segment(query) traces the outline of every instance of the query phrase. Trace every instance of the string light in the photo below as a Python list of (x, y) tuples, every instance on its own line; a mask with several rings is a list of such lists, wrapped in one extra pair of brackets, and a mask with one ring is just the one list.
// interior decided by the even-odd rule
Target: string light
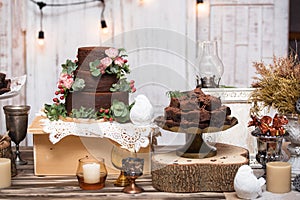
[(44, 45), (44, 38), (43, 23), (43, 11), (42, 9), (47, 5), (43, 2), (37, 2), (38, 7), (39, 5), (40, 13), (40, 30), (38, 34), (38, 44), (40, 45)]
[(205, 7), (204, 0), (198, 0), (196, 1), (197, 3), (197, 9), (201, 12), (205, 10)]
[(38, 44), (42, 46), (43, 44), (44, 46), (44, 33), (41, 29), (41, 31), (39, 31), (38, 36)]
[(52, 7), (56, 7), (69, 6), (85, 4), (95, 2), (101, 2), (102, 4), (101, 18), (100, 21), (102, 30), (104, 33), (108, 31), (106, 22), (104, 18), (105, 3), (104, 0), (96, 0), (84, 1), (69, 3), (63, 3), (59, 4), (55, 3), (48, 3), (50, 4), (41, 1), (31, 0), (30, 1), (38, 6), (40, 10), (40, 30), (38, 33), (38, 43), (41, 45), (45, 44), (44, 43), (45, 35), (43, 29), (43, 11), (42, 9), (47, 6)]
[(102, 31), (104, 34), (108, 33), (108, 30), (107, 25), (105, 20), (102, 20), (100, 21), (101, 25)]
[(106, 34), (108, 33), (108, 30), (106, 22), (104, 16), (105, 7), (105, 3), (104, 0), (100, 0), (102, 3), (102, 10), (100, 16), (100, 22), (101, 28), (103, 33)]

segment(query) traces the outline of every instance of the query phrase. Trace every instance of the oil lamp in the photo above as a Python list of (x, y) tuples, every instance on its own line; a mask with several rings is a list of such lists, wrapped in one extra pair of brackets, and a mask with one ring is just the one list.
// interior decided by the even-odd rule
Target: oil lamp
[[(218, 56), (217, 49), (217, 42), (215, 41), (205, 41), (200, 44), (200, 54), (198, 62), (199, 75), (197, 81), (197, 87), (208, 88), (215, 88), (219, 87), (219, 83), (222, 75), (223, 75), (224, 71), (223, 63), (222, 62)], [(199, 77), (201, 82), (200, 84), (199, 82)]]

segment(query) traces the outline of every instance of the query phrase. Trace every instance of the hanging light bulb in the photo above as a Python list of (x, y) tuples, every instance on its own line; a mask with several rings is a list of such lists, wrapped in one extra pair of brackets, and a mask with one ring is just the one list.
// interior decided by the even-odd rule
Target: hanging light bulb
[(196, 1), (197, 3), (197, 8), (199, 11), (203, 11), (205, 8), (204, 1), (202, 0), (198, 0)]
[(44, 6), (45, 8), (46, 4), (43, 2), (37, 2), (38, 7), (39, 5), (40, 13), (40, 30), (38, 34), (38, 44), (42, 46), (43, 44), (44, 46), (44, 31), (42, 30), (43, 28), (43, 12), (42, 10)]
[(105, 2), (104, 0), (100, 0), (102, 4), (102, 9), (100, 15), (100, 20), (101, 28), (103, 33), (106, 34), (108, 33), (108, 30), (106, 22), (104, 16), (105, 6)]
[(41, 29), (38, 34), (38, 44), (42, 46), (43, 44), (44, 46), (44, 33)]
[(108, 30), (106, 22), (103, 18), (100, 23), (101, 23), (101, 27), (102, 31), (104, 34), (108, 33)]

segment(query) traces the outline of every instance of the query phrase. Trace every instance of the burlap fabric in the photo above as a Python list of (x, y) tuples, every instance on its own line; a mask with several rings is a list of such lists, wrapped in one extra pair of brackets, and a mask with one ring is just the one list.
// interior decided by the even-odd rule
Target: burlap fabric
[(11, 147), (11, 138), (7, 135), (0, 135), (0, 158), (7, 158), (11, 159), (11, 174), (12, 176), (16, 176), (17, 175), (17, 171), (16, 167), (15, 160)]

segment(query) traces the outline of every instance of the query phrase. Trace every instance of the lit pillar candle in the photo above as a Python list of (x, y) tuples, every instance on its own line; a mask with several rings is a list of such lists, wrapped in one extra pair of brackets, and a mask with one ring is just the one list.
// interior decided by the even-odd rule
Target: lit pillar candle
[(84, 164), (83, 167), (83, 175), (84, 183), (92, 184), (99, 183), (100, 181), (100, 164), (95, 163), (92, 163), (88, 164)]
[(3, 188), (11, 186), (11, 160), (7, 158), (0, 158), (0, 188)]
[(267, 191), (275, 193), (285, 193), (290, 192), (291, 188), (291, 167), (290, 163), (284, 162), (268, 162), (266, 165), (267, 186)]

